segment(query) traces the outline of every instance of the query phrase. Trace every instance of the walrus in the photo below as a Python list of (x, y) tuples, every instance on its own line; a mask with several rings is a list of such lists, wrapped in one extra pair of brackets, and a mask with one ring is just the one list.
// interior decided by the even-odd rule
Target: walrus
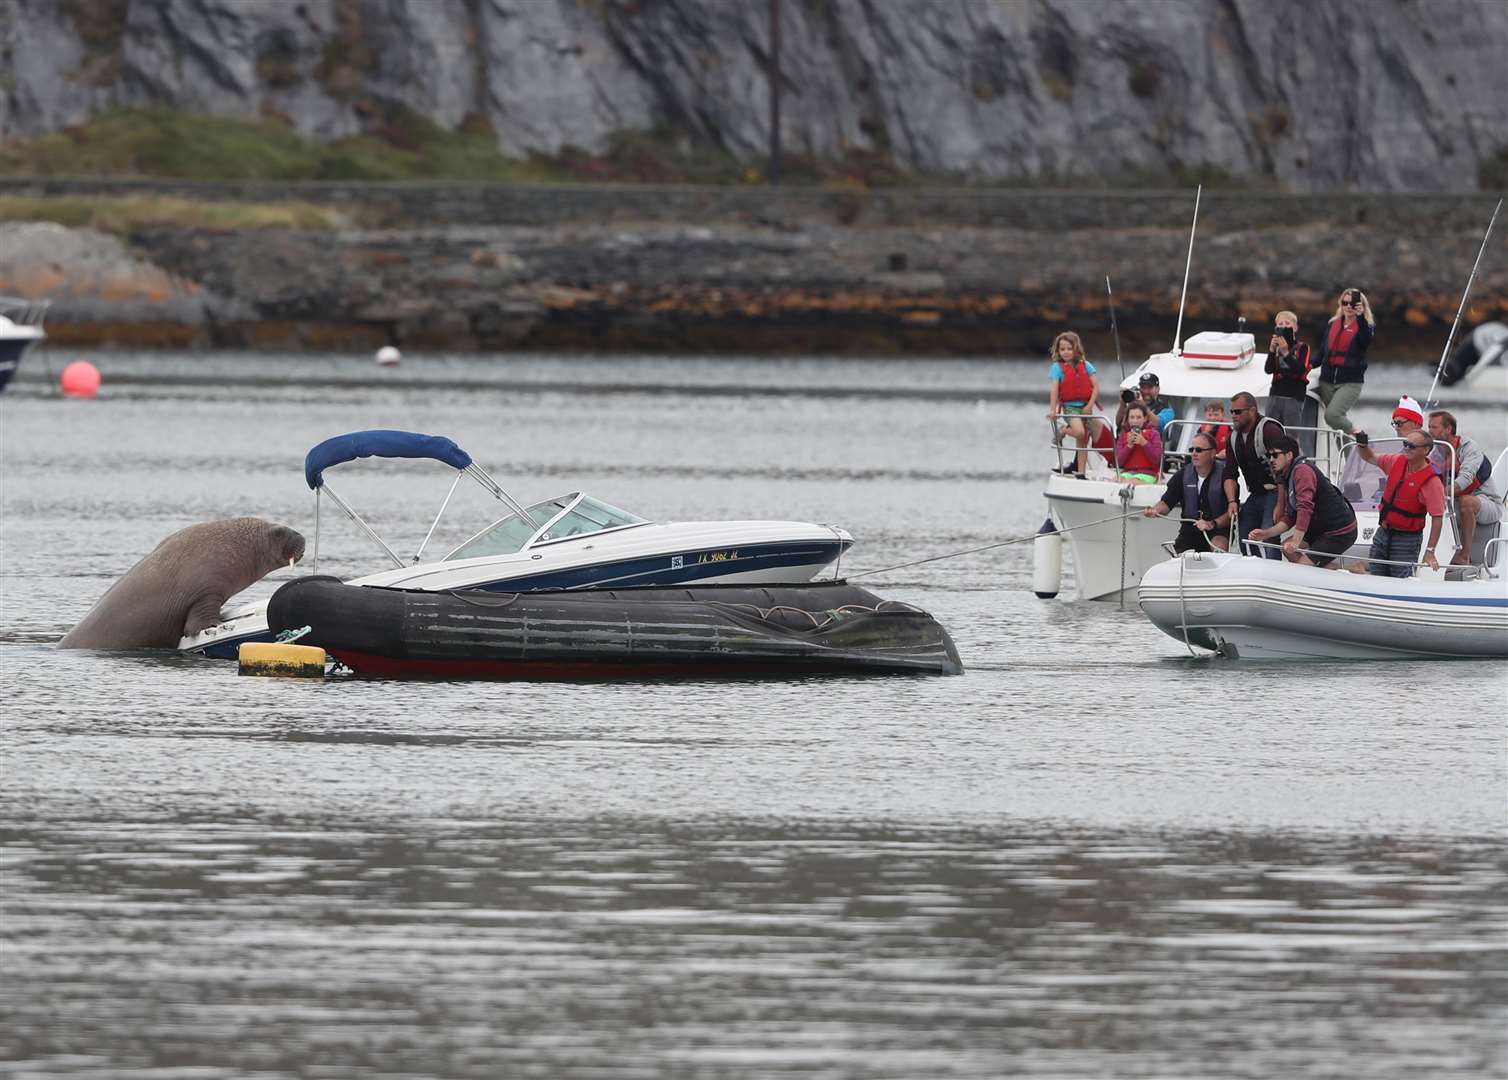
[(176, 647), (181, 638), (215, 624), (226, 600), (277, 568), (303, 558), (305, 537), (287, 526), (252, 517), (236, 517), (194, 525), (170, 535), (110, 587), (89, 612), (59, 643), (60, 648), (136, 649)]

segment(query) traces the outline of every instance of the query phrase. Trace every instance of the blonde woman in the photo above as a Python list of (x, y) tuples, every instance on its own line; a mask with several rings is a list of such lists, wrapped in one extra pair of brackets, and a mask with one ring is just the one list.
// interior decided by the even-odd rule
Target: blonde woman
[(1057, 471), (1085, 475), (1087, 461), (1086, 449), (1091, 443), (1089, 424), (1079, 417), (1095, 413), (1099, 407), (1098, 395), (1099, 389), (1094, 366), (1088, 362), (1080, 337), (1074, 332), (1062, 332), (1055, 337), (1051, 348), (1050, 389), (1048, 419), (1064, 420), (1066, 433), (1073, 438), (1079, 449), (1075, 456), (1075, 464)]
[(1365, 294), (1357, 288), (1347, 288), (1340, 296), (1335, 314), (1330, 321), (1323, 337), (1316, 366), (1322, 370), (1316, 391), (1324, 407), (1325, 421), (1332, 429), (1350, 433), (1355, 429), (1347, 415), (1360, 396), (1367, 364), (1366, 353), (1374, 337), (1375, 319)]

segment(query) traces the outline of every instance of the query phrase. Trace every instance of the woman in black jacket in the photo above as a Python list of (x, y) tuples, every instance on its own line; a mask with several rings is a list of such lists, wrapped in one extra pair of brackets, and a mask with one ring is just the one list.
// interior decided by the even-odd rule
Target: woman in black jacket
[(1366, 353), (1374, 337), (1375, 320), (1367, 298), (1358, 288), (1343, 290), (1334, 316), (1330, 321), (1321, 342), (1317, 365), (1322, 370), (1316, 391), (1324, 406), (1326, 423), (1334, 430), (1350, 433), (1355, 429), (1347, 415), (1360, 396), (1367, 364)]

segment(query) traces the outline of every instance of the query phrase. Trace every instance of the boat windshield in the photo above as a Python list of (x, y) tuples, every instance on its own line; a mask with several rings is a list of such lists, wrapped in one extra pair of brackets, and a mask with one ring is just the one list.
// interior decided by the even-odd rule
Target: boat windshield
[(573, 493), (534, 504), (527, 508), (533, 523), (513, 514), (501, 519), (448, 554), (445, 561), (516, 553), (524, 549), (536, 532), (540, 533), (535, 544), (560, 540), (633, 525), (646, 524), (646, 520), (584, 494)]

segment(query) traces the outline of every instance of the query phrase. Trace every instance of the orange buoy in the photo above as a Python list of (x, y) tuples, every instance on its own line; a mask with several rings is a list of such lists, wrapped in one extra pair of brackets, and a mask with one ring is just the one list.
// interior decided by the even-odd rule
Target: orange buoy
[(61, 389), (64, 395), (69, 397), (93, 399), (97, 396), (101, 382), (101, 376), (98, 370), (93, 364), (83, 360), (77, 360), (68, 364), (61, 373), (60, 382)]

